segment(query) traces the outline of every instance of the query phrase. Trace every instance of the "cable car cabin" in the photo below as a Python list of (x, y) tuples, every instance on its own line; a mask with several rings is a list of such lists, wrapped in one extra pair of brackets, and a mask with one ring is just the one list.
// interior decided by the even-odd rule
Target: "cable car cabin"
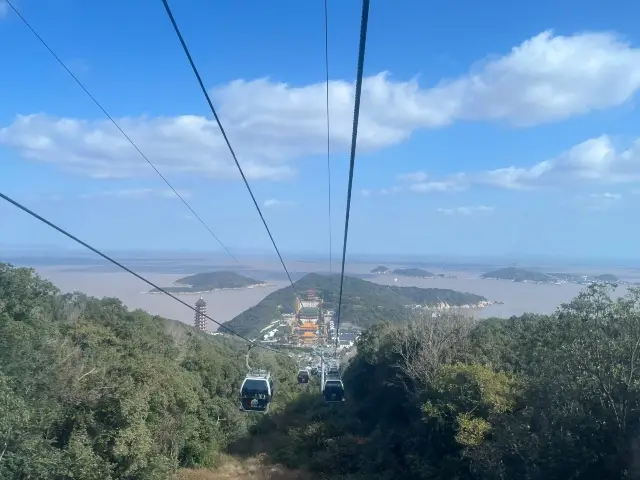
[(248, 375), (243, 381), (240, 392), (241, 396), (241, 403), (240, 410), (247, 412), (257, 412), (266, 413), (275, 392), (272, 377), (268, 374)]
[(306, 369), (300, 369), (297, 376), (298, 382), (300, 384), (305, 384), (309, 383), (310, 375), (308, 370)]
[(328, 375), (339, 375), (340, 373), (339, 368), (335, 366), (331, 366), (328, 371)]
[(323, 392), (323, 395), (326, 403), (339, 403), (345, 401), (344, 391), (344, 387), (343, 382), (339, 379), (329, 379), (325, 381)]
[(320, 370), (316, 367), (313, 367), (310, 372), (310, 374), (315, 376), (318, 375), (319, 371)]

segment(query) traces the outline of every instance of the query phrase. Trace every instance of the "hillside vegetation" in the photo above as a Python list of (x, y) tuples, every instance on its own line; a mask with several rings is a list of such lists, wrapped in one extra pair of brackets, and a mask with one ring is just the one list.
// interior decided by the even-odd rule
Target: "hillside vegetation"
[[(216, 271), (200, 273), (181, 278), (175, 281), (173, 286), (163, 288), (171, 293), (195, 293), (211, 291), (222, 289), (241, 288), (263, 284), (265, 283), (230, 271)], [(159, 290), (154, 288), (149, 292), (154, 293), (159, 293)]]
[(273, 371), (279, 389), (270, 415), (258, 416), (238, 413), (236, 404), (239, 384), (244, 374), (242, 342), (196, 333), (191, 328), (138, 310), (129, 312), (117, 299), (97, 299), (78, 294), (61, 295), (54, 286), (28, 270), (0, 264), (0, 478), (14, 480), (165, 480), (173, 477), (180, 480), (213, 479), (440, 480), (640, 479), (638, 432), (640, 428), (640, 372), (637, 367), (640, 339), (640, 288), (630, 288), (625, 297), (612, 299), (613, 286), (594, 283), (552, 315), (531, 315), (478, 322), (455, 312), (435, 316), (418, 314), (401, 323), (381, 322), (364, 331), (357, 343), (357, 352), (343, 373), (348, 402), (336, 406), (324, 404), (317, 386), (295, 386), (295, 367), (286, 356), (265, 353), (252, 361)]
[[(197, 333), (188, 326), (139, 311), (128, 311), (118, 299), (108, 298), (100, 300), (80, 294), (61, 295), (52, 284), (36, 276), (32, 270), (0, 265), (0, 478), (53, 480), (166, 479), (177, 468), (215, 466), (220, 452), (230, 443), (246, 432), (256, 417), (238, 412), (238, 391), (245, 372), (243, 343)], [(253, 362), (274, 372), (280, 394), (273, 405), (276, 411), (291, 398), (296, 366), (284, 355), (263, 354)]]
[[(352, 277), (345, 277), (343, 294), (342, 321), (365, 327), (373, 325), (380, 321), (398, 322), (406, 320), (408, 312), (406, 306), (415, 304), (424, 305), (433, 305), (443, 302), (453, 306), (477, 304), (487, 299), (482, 296), (445, 289), (385, 286)], [(295, 295), (292, 287), (288, 286), (272, 293), (255, 306), (242, 313), (224, 324), (239, 333), (253, 338), (262, 329), (283, 313), (292, 313), (295, 305)], [(325, 308), (336, 308), (339, 294), (340, 275), (329, 276), (312, 273), (295, 282), (296, 290), (300, 293), (313, 288), (323, 297)]]
[(625, 298), (611, 299), (612, 286), (592, 285), (553, 315), (527, 315), (505, 319), (492, 319), (478, 323), (459, 314), (416, 317), (411, 324), (379, 324), (366, 331), (357, 343), (358, 352), (343, 375), (347, 391), (347, 402), (339, 407), (328, 406), (315, 394), (305, 395), (287, 405), (286, 409), (252, 427), (250, 436), (231, 446), (232, 451), (247, 455), (266, 450), (270, 460), (310, 470), (319, 478), (389, 480), (460, 480), (640, 479), (637, 436), (640, 426), (640, 372), (637, 367), (640, 338), (640, 289), (631, 289)]

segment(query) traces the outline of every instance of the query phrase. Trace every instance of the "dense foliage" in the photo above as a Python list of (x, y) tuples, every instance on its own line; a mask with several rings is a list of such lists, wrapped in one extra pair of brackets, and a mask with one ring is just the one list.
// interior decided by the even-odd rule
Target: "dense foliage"
[[(0, 264), (0, 478), (50, 480), (166, 479), (178, 466), (214, 466), (219, 452), (245, 432), (255, 417), (238, 412), (238, 391), (245, 372), (243, 344), (223, 337), (197, 333), (188, 326), (138, 311), (128, 311), (119, 300), (110, 298), (100, 300), (80, 294), (61, 295), (52, 284), (36, 276), (33, 271)], [(296, 368), (286, 355), (263, 355), (254, 361), (274, 372), (280, 393), (273, 406), (275, 412), (289, 401)]]
[(408, 268), (404, 269), (394, 269), (393, 273), (400, 276), (412, 277), (423, 278), (432, 278), (436, 276), (435, 274), (429, 271), (423, 269), (417, 268)]
[[(196, 274), (181, 278), (175, 281), (174, 286), (163, 288), (166, 290), (175, 293), (186, 293), (211, 291), (219, 289), (236, 288), (240, 288), (263, 284), (263, 282), (229, 271), (215, 271), (213, 272), (205, 272)], [(154, 293), (160, 293), (155, 287), (149, 292)]]
[[(425, 306), (434, 305), (443, 302), (453, 306), (474, 305), (487, 299), (478, 295), (447, 289), (385, 286), (352, 277), (345, 277), (341, 321), (365, 327), (371, 326), (380, 321), (400, 322), (406, 320), (408, 313), (408, 306), (417, 304)], [(243, 335), (253, 336), (283, 313), (293, 313), (295, 302), (295, 295), (292, 287), (288, 286), (269, 295), (255, 306), (247, 310), (225, 324)], [(340, 275), (323, 275), (312, 273), (295, 282), (297, 292), (302, 293), (309, 289), (315, 289), (323, 299), (325, 308), (337, 308), (340, 284)]]
[(311, 472), (308, 478), (393, 480), (398, 479), (524, 480), (640, 478), (637, 435), (640, 427), (640, 288), (630, 288), (625, 297), (612, 299), (612, 286), (594, 283), (552, 315), (531, 315), (478, 322), (461, 314), (422, 315), (403, 323), (381, 322), (365, 331), (343, 376), (347, 390), (347, 403), (335, 406), (325, 404), (315, 386), (294, 387), (295, 369), (288, 356), (264, 354), (255, 361), (275, 373), (279, 391), (271, 414), (255, 417), (237, 412), (238, 387), (244, 374), (243, 345), (227, 338), (196, 333), (189, 327), (139, 311), (128, 311), (117, 299), (93, 299), (80, 294), (61, 295), (52, 284), (37, 277), (32, 271), (0, 264), (0, 478), (41, 480), (166, 479), (179, 467), (216, 467), (223, 449), (240, 457), (266, 453), (266, 460)]
[(264, 420), (262, 430), (254, 426), (254, 434), (269, 431), (272, 460), (321, 472), (330, 478), (395, 479), (603, 479), (640, 478), (638, 458), (638, 431), (640, 427), (640, 371), (637, 366), (640, 342), (640, 289), (631, 289), (625, 298), (611, 299), (612, 287), (593, 284), (553, 315), (527, 315), (505, 319), (493, 319), (477, 324), (461, 316), (422, 317), (409, 325), (380, 324), (366, 331), (358, 342), (358, 352), (344, 374), (348, 403), (337, 408), (325, 405), (313, 395), (291, 403), (281, 415)]

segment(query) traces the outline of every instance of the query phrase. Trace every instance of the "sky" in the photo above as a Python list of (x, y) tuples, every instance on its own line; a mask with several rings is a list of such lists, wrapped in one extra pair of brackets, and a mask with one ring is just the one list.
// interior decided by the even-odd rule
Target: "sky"
[[(637, 107), (640, 71), (639, 3), (626, 0), (610, 5), (590, 0), (519, 2), (424, 2), (371, 2), (348, 246), (349, 253), (455, 254), (466, 255), (534, 254), (637, 259), (640, 195), (640, 113)], [(330, 227), (333, 256), (339, 255), (342, 246), (361, 6), (356, 0), (329, 0), (329, 58), (331, 217), (329, 222), (323, 2), (172, 0), (174, 14), (280, 250), (329, 254)], [(0, 190), (100, 249), (222, 250), (218, 243), (14, 13), (0, 0), (0, 46), (1, 83), (0, 94)], [(30, 24), (232, 253), (272, 250), (271, 243), (178, 42), (160, 0), (89, 2), (78, 0), (11, 0)], [(0, 205), (0, 245), (71, 245), (70, 241), (7, 203)]]

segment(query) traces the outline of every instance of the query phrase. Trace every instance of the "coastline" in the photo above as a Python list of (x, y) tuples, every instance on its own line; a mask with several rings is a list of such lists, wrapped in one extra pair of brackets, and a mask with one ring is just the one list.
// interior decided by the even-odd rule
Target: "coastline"
[(408, 305), (407, 307), (411, 309), (432, 310), (440, 311), (444, 310), (461, 309), (466, 309), (479, 310), (488, 307), (492, 305), (504, 305), (504, 302), (496, 300), (483, 300), (473, 304), (453, 305), (443, 302), (431, 305)]
[[(172, 291), (168, 290), (170, 294), (179, 295), (199, 295), (223, 291), (236, 290), (242, 290), (258, 288), (270, 287), (277, 286), (277, 285), (265, 282), (265, 283), (254, 284), (241, 287), (225, 287), (205, 290), (191, 291)], [(163, 292), (150, 290), (141, 293), (145, 294), (164, 294)], [(172, 288), (178, 288), (175, 286), (170, 287), (164, 287), (165, 289)]]

